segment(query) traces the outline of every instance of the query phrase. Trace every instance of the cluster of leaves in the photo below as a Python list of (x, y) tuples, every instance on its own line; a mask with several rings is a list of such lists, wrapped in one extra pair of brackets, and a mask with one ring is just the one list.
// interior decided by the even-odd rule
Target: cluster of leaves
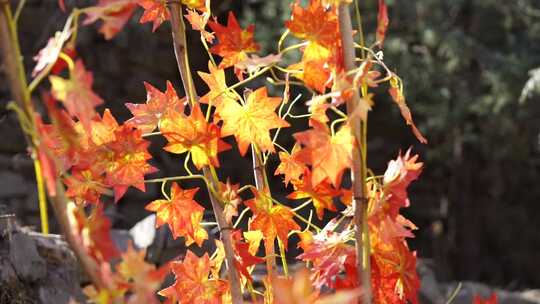
[[(168, 225), (174, 238), (183, 237), (187, 245), (201, 245), (209, 238), (202, 221), (204, 208), (193, 199), (199, 188), (182, 189), (181, 180), (201, 179), (206, 189), (222, 207), (227, 229), (231, 229), (235, 264), (229, 266), (240, 274), (242, 289), (250, 294), (253, 302), (278, 303), (349, 303), (357, 298), (362, 287), (359, 283), (353, 221), (354, 201), (365, 199), (367, 206), (366, 225), (369, 237), (361, 244), (368, 247), (373, 301), (377, 303), (416, 303), (420, 282), (415, 269), (416, 255), (405, 242), (417, 227), (399, 213), (401, 209), (409, 206), (407, 188), (420, 174), (423, 166), (409, 150), (391, 161), (384, 175), (368, 174), (365, 198), (356, 198), (342, 180), (353, 164), (353, 153), (366, 150), (352, 133), (351, 120), (365, 120), (374, 102), (368, 89), (385, 84), (407, 123), (420, 142), (427, 142), (415, 125), (403, 95), (401, 79), (386, 67), (380, 55), (388, 24), (388, 16), (385, 1), (379, 0), (379, 19), (375, 43), (370, 47), (355, 45), (362, 53), (359, 67), (351, 71), (345, 70), (337, 7), (347, 1), (311, 0), (305, 7), (296, 2), (292, 4), (292, 15), (285, 25), (287, 29), (278, 43), (278, 53), (260, 57), (255, 54), (260, 48), (254, 38), (254, 25), (242, 28), (231, 12), (225, 26), (211, 17), (210, 1), (183, 0), (187, 21), (198, 31), (209, 56), (209, 72), (197, 72), (210, 89), (203, 97), (180, 98), (169, 81), (164, 92), (145, 82), (148, 97), (144, 103), (126, 104), (134, 117), (120, 125), (108, 109), (101, 115), (94, 109), (104, 101), (92, 91), (92, 77), (75, 51), (78, 17), (85, 14), (84, 25), (100, 21), (100, 30), (107, 39), (112, 39), (126, 23), (138, 4), (145, 10), (140, 22), (153, 22), (153, 31), (172, 17), (164, 0), (99, 0), (96, 6), (73, 10), (63, 31), (56, 34), (36, 58), (36, 80), (48, 76), (52, 91), (43, 95), (50, 123), (45, 123), (38, 117), (39, 157), (43, 165), (50, 195), (57, 195), (56, 180), (61, 179), (67, 188), (66, 194), (77, 204), (69, 212), (77, 240), (99, 266), (98, 273), (105, 285), (87, 289), (88, 296), (96, 303), (157, 303), (155, 294), (169, 269), (174, 275), (176, 283), (158, 292), (172, 302), (191, 303), (227, 303), (231, 301), (230, 282), (219, 275), (227, 252), (220, 241), (216, 241), (217, 251), (200, 257), (189, 251), (181, 261), (173, 261), (158, 269), (144, 261), (144, 250), (137, 251), (131, 246), (121, 254), (110, 238), (110, 222), (103, 213), (103, 196), (113, 196), (116, 203), (130, 186), (145, 192), (145, 182), (161, 183), (164, 198), (149, 203), (145, 208), (157, 214), (157, 226)], [(257, 184), (241, 186), (218, 180), (216, 170), (220, 165), (219, 153), (233, 147), (222, 138), (234, 135), (240, 155), (245, 156), (251, 146)], [(144, 175), (158, 171), (147, 162), (152, 158), (147, 150), (150, 136), (163, 136), (166, 140), (165, 152), (184, 155), (187, 175), (146, 180)], [(272, 197), (266, 178), (266, 161), (272, 157), (279, 157), (280, 163), (274, 174), (283, 176), (285, 186), (292, 184), (291, 203), (285, 204)], [(294, 134), (295, 145), (289, 150), (278, 143), (279, 130), (289, 126), (287, 119), (309, 118), (309, 129)], [(303, 253), (295, 258), (306, 263), (306, 269), (290, 277), (285, 256), (292, 234), (298, 234)], [(307, 102), (310, 111), (304, 115), (291, 115), (291, 108), (300, 98), (290, 99), (290, 85), (305, 85), (313, 94)], [(237, 91), (252, 80), (267, 73), (273, 75), (272, 83), (284, 87), (283, 97), (270, 97), (265, 86)], [(344, 205), (340, 215), (321, 229), (299, 214), (297, 210), (313, 206), (318, 219)], [(255, 265), (264, 262), (268, 265), (264, 291), (254, 289), (251, 273)], [(284, 67), (280, 65), (284, 56), (297, 51), (301, 53), (301, 61)], [(355, 109), (346, 113), (342, 109), (357, 91), (363, 92)], [(251, 215), (246, 232), (239, 229), (239, 223), (249, 211)], [(276, 275), (275, 256), (282, 257), (283, 277)], [(227, 85), (226, 69), (232, 69), (238, 81)], [(300, 41), (285, 47), (291, 35)], [(322, 295), (326, 289), (335, 291), (334, 295)], [(193, 174), (191, 165), (205, 174)], [(262, 243), (265, 255), (257, 256)], [(252, 198), (242, 200), (248, 190)], [(166, 190), (171, 181), (170, 195)], [(299, 287), (290, 290), (289, 284)]]

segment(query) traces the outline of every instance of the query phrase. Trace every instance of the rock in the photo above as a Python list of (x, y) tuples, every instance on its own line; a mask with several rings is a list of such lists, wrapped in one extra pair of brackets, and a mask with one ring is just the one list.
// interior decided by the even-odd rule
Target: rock
[(14, 173), (10, 171), (0, 171), (0, 179), (2, 182), (2, 187), (0, 187), (0, 199), (10, 198), (15, 197), (25, 197), (28, 193), (28, 185), (24, 178), (20, 175)]
[(9, 243), (9, 257), (11, 262), (18, 277), (31, 282), (36, 281), (45, 277), (47, 270), (46, 263), (38, 253), (35, 241), (28, 235), (19, 231), (12, 234)]

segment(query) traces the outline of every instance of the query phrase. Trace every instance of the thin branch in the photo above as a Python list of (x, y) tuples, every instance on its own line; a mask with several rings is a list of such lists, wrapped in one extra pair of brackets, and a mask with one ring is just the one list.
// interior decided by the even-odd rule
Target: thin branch
[[(182, 7), (180, 0), (168, 0), (167, 3), (171, 18), (172, 35), (175, 54), (179, 71), (181, 75), (185, 93), (193, 105), (196, 99), (195, 95), (196, 93), (190, 73), (189, 63), (187, 58), (186, 41), (185, 26), (181, 15)], [(210, 198), (220, 233), (220, 237), (224, 247), (232, 300), (232, 304), (239, 304), (243, 303), (243, 299), (238, 271), (234, 268), (235, 258), (231, 230), (223, 228), (229, 228), (223, 212), (223, 207), (219, 197), (209, 190)], [(212, 188), (218, 189), (218, 182), (217, 177), (212, 167), (204, 166), (203, 171), (205, 179), (211, 183)]]
[[(0, 47), (10, 90), (13, 98), (21, 110), (20, 115), (24, 116), (31, 131), (31, 135), (25, 133), (25, 138), (32, 155), (35, 159), (37, 165), (41, 166), (37, 157), (37, 150), (34, 139), (31, 137), (36, 135), (35, 128), (34, 112), (30, 97), (30, 91), (27, 84), (26, 75), (22, 61), (22, 57), (14, 21), (8, 1), (0, 1)], [(70, 224), (67, 212), (67, 207), (70, 203), (65, 195), (64, 187), (60, 180), (56, 180), (56, 196), (50, 196), (51, 203), (56, 216), (67, 242), (73, 250), (79, 261), (83, 270), (87, 273), (93, 283), (98, 289), (108, 287), (99, 275), (99, 267), (86, 252), (84, 248), (76, 239)]]
[[(349, 122), (352, 134), (356, 141), (353, 151), (353, 157), (351, 174), (352, 182), (354, 214), (356, 248), (358, 279), (360, 280), (363, 291), (362, 296), (362, 300), (363, 304), (371, 304), (371, 284), (369, 258), (369, 247), (367, 231), (365, 223), (365, 215), (367, 211), (366, 187), (365, 180), (366, 173), (365, 154), (367, 151), (365, 144), (366, 142), (365, 138), (366, 134), (365, 129), (366, 124), (358, 119), (354, 119)], [(348, 71), (356, 69), (355, 60), (355, 52), (351, 19), (348, 4), (342, 2), (339, 6), (338, 10), (338, 14), (345, 69)], [(353, 96), (347, 102), (346, 107), (349, 114), (353, 113), (360, 100), (359, 92), (355, 90)]]

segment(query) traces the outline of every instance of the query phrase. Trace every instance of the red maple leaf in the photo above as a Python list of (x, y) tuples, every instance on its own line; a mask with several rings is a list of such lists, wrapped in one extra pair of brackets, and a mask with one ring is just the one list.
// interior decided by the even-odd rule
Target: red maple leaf
[(264, 259), (256, 256), (250, 252), (250, 244), (243, 242), (241, 236), (240, 231), (236, 230), (233, 234), (234, 245), (235, 253), (235, 266), (240, 273), (247, 279), (252, 282), (252, 278), (248, 269), (248, 268), (257, 264), (265, 261)]
[(312, 279), (314, 286), (318, 289), (325, 285), (331, 288), (335, 288), (335, 280), (337, 275), (344, 270), (344, 264), (349, 257), (355, 255), (355, 251), (354, 247), (346, 243), (347, 239), (353, 234), (349, 229), (339, 233), (334, 232), (329, 229), (323, 229), (323, 230), (313, 237), (313, 238), (304, 249), (304, 253), (296, 257), (304, 261), (308, 261), (312, 263)]
[(497, 295), (494, 291), (489, 298), (483, 298), (478, 295), (474, 295), (473, 302), (472, 304), (497, 304), (498, 302)]
[(144, 8), (144, 12), (139, 21), (140, 23), (153, 22), (152, 30), (153, 32), (165, 21), (170, 19), (170, 13), (167, 8), (166, 1), (162, 0), (137, 0), (139, 5)]
[(167, 223), (175, 238), (182, 236), (186, 238), (186, 246), (195, 242), (200, 246), (204, 240), (208, 237), (206, 230), (201, 227), (200, 223), (202, 219), (204, 208), (192, 199), (199, 188), (188, 189), (186, 190), (182, 189), (177, 183), (173, 183), (171, 189), (171, 196), (170, 200), (156, 200), (147, 205), (144, 209), (151, 211), (156, 212), (157, 221), (156, 222), (156, 228)]
[(387, 10), (387, 6), (384, 0), (379, 0), (378, 2), (379, 8), (377, 21), (376, 40), (378, 44), (382, 47), (385, 37), (389, 22), (388, 14)]
[(218, 67), (223, 68), (232, 66), (239, 62), (247, 59), (247, 53), (256, 52), (261, 48), (254, 40), (254, 25), (249, 25), (245, 30), (240, 27), (236, 18), (232, 12), (229, 12), (227, 25), (226, 27), (214, 21), (210, 21), (208, 24), (217, 37), (218, 43), (210, 48), (211, 52), (224, 58), (223, 59)]
[(70, 221), (78, 235), (79, 241), (87, 250), (92, 257), (98, 261), (102, 261), (107, 262), (119, 256), (119, 252), (111, 237), (110, 231), (111, 225), (110, 221), (103, 211), (103, 205), (96, 205), (92, 210), (88, 218), (82, 206), (68, 209), (68, 216), (70, 217)]

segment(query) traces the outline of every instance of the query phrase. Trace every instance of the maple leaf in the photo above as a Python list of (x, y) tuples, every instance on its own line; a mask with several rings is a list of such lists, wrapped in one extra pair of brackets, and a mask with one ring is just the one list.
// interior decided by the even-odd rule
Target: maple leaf
[(327, 209), (331, 211), (336, 211), (336, 208), (333, 202), (333, 198), (340, 195), (340, 191), (334, 189), (328, 181), (324, 180), (315, 186), (312, 183), (312, 178), (310, 170), (306, 169), (301, 180), (296, 180), (292, 182), (294, 186), (295, 191), (288, 195), (287, 198), (299, 200), (307, 198), (312, 200), (312, 202), (316, 210), (317, 217), (322, 220), (324, 213), (324, 209)]
[(169, 268), (167, 264), (157, 269), (154, 265), (145, 262), (146, 250), (135, 250), (133, 246), (133, 241), (128, 242), (127, 250), (121, 254), (121, 261), (117, 266), (117, 271), (122, 278), (128, 282), (129, 289), (131, 293), (127, 302), (133, 304), (140, 303), (155, 304), (159, 303), (155, 296), (156, 291), (161, 287), (161, 284), (167, 274), (168, 274)]
[(240, 273), (244, 277), (251, 282), (253, 280), (250, 274), (249, 268), (259, 263), (263, 263), (265, 260), (262, 258), (256, 256), (250, 249), (251, 244), (243, 242), (241, 236), (240, 231), (237, 230), (233, 232), (232, 237), (234, 241), (235, 259), (235, 266)]
[(248, 252), (252, 255), (256, 255), (257, 252), (260, 246), (260, 243), (264, 236), (261, 231), (257, 230), (253, 231), (247, 231), (243, 232), (244, 239), (246, 240), (249, 245)]
[(104, 178), (97, 172), (91, 168), (90, 169), (78, 170), (73, 170), (72, 173), (64, 178), (64, 183), (67, 185), (66, 196), (74, 199), (77, 204), (84, 204), (88, 203), (99, 204), (101, 195), (109, 191), (105, 185)]
[(228, 178), (226, 183), (219, 182), (219, 193), (221, 197), (221, 200), (224, 204), (223, 212), (227, 223), (232, 223), (232, 217), (238, 215), (238, 211), (237, 209), (242, 200), (238, 193), (239, 184), (231, 184)]
[(145, 190), (144, 175), (156, 172), (158, 170), (146, 162), (152, 157), (147, 150), (150, 142), (143, 139), (141, 131), (126, 123), (114, 131), (115, 140), (107, 144), (108, 154), (111, 155), (106, 167), (106, 183), (114, 188), (115, 202), (117, 202), (124, 194), (129, 186), (133, 186), (144, 192)]
[(407, 195), (407, 188), (412, 181), (416, 180), (422, 171), (423, 163), (417, 162), (418, 158), (418, 155), (411, 156), (411, 150), (409, 149), (402, 157), (401, 153), (396, 160), (391, 160), (385, 173), (383, 179), (383, 185), (385, 193), (388, 199), (388, 205), (389, 211), (386, 212), (393, 218), (396, 218), (400, 208), (409, 206), (409, 201)]
[(355, 141), (348, 125), (344, 125), (332, 136), (327, 125), (316, 120), (310, 120), (310, 124), (314, 127), (306, 131), (296, 133), (293, 135), (297, 142), (305, 146), (299, 153), (298, 158), (312, 166), (312, 184), (316, 186), (328, 177), (331, 182), (334, 186), (338, 187), (344, 170), (350, 167), (352, 162), (352, 154), (353, 146)]
[(160, 291), (159, 294), (170, 299), (181, 299), (182, 303), (191, 304), (199, 303), (204, 304), (214, 304), (221, 303), (221, 297), (228, 291), (228, 282), (219, 279), (209, 278), (211, 265), (208, 253), (199, 258), (195, 254), (188, 250), (184, 259), (182, 262), (177, 261), (171, 263), (171, 269), (175, 276), (175, 283), (171, 286)]
[(190, 152), (194, 165), (200, 170), (207, 165), (211, 165), (215, 167), (219, 167), (218, 153), (230, 149), (229, 145), (220, 139), (220, 129), (216, 124), (208, 123), (205, 119), (198, 104), (193, 107), (189, 117), (176, 113), (172, 113), (163, 120), (160, 126), (160, 129), (164, 137), (168, 140), (168, 144), (163, 149), (173, 153), (180, 154), (186, 152)]
[(378, 3), (379, 8), (378, 13), (377, 23), (376, 38), (376, 42), (382, 47), (385, 37), (389, 22), (387, 8), (387, 6), (384, 0), (379, 0)]
[[(317, 53), (321, 58), (314, 59), (304, 56), (301, 62), (296, 64), (290, 65), (287, 69), (295, 71), (293, 74), (295, 78), (301, 79), (308, 87), (312, 88), (321, 93), (323, 93), (330, 81), (331, 71), (323, 56), (330, 56), (328, 55), (320, 55), (323, 54), (328, 54), (328, 51), (323, 47), (318, 48), (321, 51), (312, 51)], [(315, 46), (319, 46), (316, 44), (309, 44)]]
[(88, 131), (90, 128), (90, 121), (96, 114), (94, 107), (95, 107), (103, 103), (102, 99), (92, 91), (93, 78), (92, 73), (86, 70), (82, 61), (81, 60), (77, 60), (72, 71), (70, 71), (70, 78), (66, 79), (53, 75), (49, 77), (52, 87), (52, 93), (55, 98), (63, 102), (63, 103), (70, 115), (77, 117)]
[(188, 9), (196, 9), (201, 11), (205, 11), (206, 9), (206, 7), (205, 0), (181, 0), (182, 4), (186, 5)]
[(276, 237), (283, 243), (285, 248), (287, 248), (288, 240), (288, 233), (293, 230), (299, 230), (300, 228), (297, 223), (293, 219), (293, 212), (287, 207), (279, 205), (274, 205), (269, 197), (253, 189), (252, 190), (254, 196), (255, 197), (245, 202), (245, 205), (250, 208), (254, 215), (250, 220), (249, 225), (249, 230), (260, 230), (264, 236), (265, 243), (267, 248), (272, 248)]
[(244, 60), (236, 64), (236, 67), (241, 70), (244, 70), (251, 74), (255, 73), (261, 69), (269, 66), (273, 64), (281, 61), (281, 54), (270, 54), (264, 57), (260, 57), (254, 53), (253, 55), (249, 56)]
[(145, 10), (139, 21), (140, 23), (153, 22), (152, 30), (153, 32), (165, 21), (170, 19), (170, 13), (168, 10), (165, 0), (138, 0), (138, 4)]
[(291, 153), (283, 152), (279, 152), (280, 163), (276, 169), (274, 175), (282, 174), (285, 175), (284, 181), (287, 186), (290, 181), (294, 181), (299, 179), (306, 169), (305, 164), (297, 159), (298, 153), (301, 147), (297, 144), (295, 144), (292, 149)]
[(126, 103), (125, 105), (130, 111), (134, 117), (127, 121), (132, 123), (144, 133), (149, 133), (155, 130), (159, 123), (165, 116), (167, 111), (174, 111), (178, 113), (184, 113), (184, 100), (179, 98), (171, 82), (167, 81), (166, 85), (167, 87), (165, 92), (161, 92), (150, 84), (144, 81), (144, 85), (147, 93), (147, 99), (145, 104)]
[(234, 65), (237, 63), (247, 59), (247, 53), (256, 52), (261, 48), (254, 40), (254, 25), (249, 25), (245, 30), (241, 28), (233, 12), (229, 12), (227, 26), (224, 26), (214, 21), (207, 22), (217, 37), (218, 43), (210, 48), (211, 52), (220, 56), (223, 58), (219, 66), (221, 68), (226, 68)]
[(184, 16), (189, 22), (194, 30), (199, 31), (204, 39), (211, 44), (215, 38), (214, 34), (205, 30), (207, 24), (210, 16), (207, 12), (201, 13), (199, 14), (196, 10), (188, 9), (188, 14), (184, 15)]
[(474, 295), (473, 301), (472, 304), (497, 304), (498, 302), (497, 295), (494, 291), (489, 298), (482, 298), (478, 295)]
[(339, 28), (337, 16), (334, 9), (327, 10), (322, 4), (320, 0), (310, 0), (308, 8), (302, 8), (299, 0), (292, 4), (292, 13), (291, 20), (285, 22), (285, 26), (290, 30), (292, 34), (298, 38), (318, 43), (323, 46), (332, 46), (336, 41), (336, 34)]
[(202, 242), (208, 237), (206, 230), (201, 227), (200, 223), (202, 219), (204, 208), (192, 199), (199, 188), (188, 189), (186, 190), (182, 189), (177, 183), (173, 183), (171, 189), (171, 200), (156, 200), (147, 205), (144, 209), (151, 211), (156, 212), (156, 228), (166, 223), (171, 230), (174, 238), (182, 236), (186, 238), (186, 245), (189, 246), (194, 242), (201, 246)]
[(269, 130), (277, 128), (288, 127), (289, 125), (286, 121), (280, 118), (275, 112), (276, 107), (281, 103), (281, 98), (277, 97), (268, 97), (266, 87), (262, 87), (250, 93), (244, 106), (233, 100), (226, 100), (219, 110), (219, 116), (224, 122), (222, 129), (222, 136), (234, 135), (237, 141), (241, 155), (244, 156), (250, 144), (255, 144), (257, 148), (264, 152), (275, 152)]
[(101, 118), (97, 117), (94, 117), (90, 124), (91, 128), (91, 131), (89, 135), (89, 139), (97, 146), (103, 145), (114, 142), (117, 138), (116, 137), (116, 131), (120, 128), (118, 123), (112, 114), (109, 109), (105, 109), (105, 110)]
[(394, 303), (387, 300), (398, 298), (403, 304), (407, 300), (414, 304), (418, 304), (417, 294), (420, 284), (420, 280), (416, 271), (416, 252), (409, 251), (405, 241), (397, 241), (390, 244), (386, 243), (382, 244), (373, 244), (372, 255), (373, 277), (377, 283), (373, 284), (374, 288), (374, 293), (377, 303)]
[[(336, 277), (344, 268), (345, 261), (351, 256), (355, 254), (355, 248), (345, 243), (351, 235), (353, 231), (346, 230), (339, 233), (335, 232), (330, 229), (325, 228), (311, 239), (308, 244), (304, 249), (304, 253), (296, 258), (306, 261), (312, 262), (313, 268), (312, 280), (316, 288), (319, 289), (324, 285), (334, 289), (334, 282)], [(332, 227), (330, 225), (326, 227)]]
[(390, 86), (389, 93), (392, 97), (392, 98), (399, 108), (402, 116), (405, 120), (407, 125), (409, 125), (417, 139), (422, 143), (427, 144), (427, 140), (417, 128), (413, 121), (412, 114), (406, 103), (405, 98), (402, 91), (401, 81), (394, 76), (390, 79)]
[(100, 19), (103, 23), (100, 27), (99, 32), (103, 34), (106, 40), (112, 39), (115, 35), (121, 31), (130, 18), (136, 6), (134, 0), (99, 0), (96, 6), (85, 8), (84, 13), (88, 16), (83, 22), (84, 25), (88, 25), (93, 23)]
[(311, 283), (309, 270), (302, 268), (296, 272), (293, 277), (286, 278), (280, 277), (273, 278), (273, 295), (276, 304), (331, 304), (347, 304), (352, 303), (360, 294), (358, 290), (342, 290), (330, 295), (320, 296), (318, 291), (314, 291)]
[(68, 214), (70, 222), (77, 234), (80, 242), (87, 250), (91, 257), (99, 261), (109, 261), (119, 256), (119, 252), (112, 240), (110, 232), (111, 227), (111, 223), (107, 216), (103, 213), (103, 205), (97, 205), (92, 209), (91, 214), (87, 217), (82, 206), (75, 206), (72, 204), (68, 206)]
[(215, 67), (210, 61), (208, 65), (210, 73), (206, 73), (198, 71), (198, 74), (208, 86), (210, 90), (208, 93), (201, 97), (199, 101), (206, 104), (210, 104), (215, 107), (219, 110), (222, 104), (225, 100), (236, 100), (236, 96), (228, 92), (228, 88), (225, 80), (225, 76), (224, 69)]

